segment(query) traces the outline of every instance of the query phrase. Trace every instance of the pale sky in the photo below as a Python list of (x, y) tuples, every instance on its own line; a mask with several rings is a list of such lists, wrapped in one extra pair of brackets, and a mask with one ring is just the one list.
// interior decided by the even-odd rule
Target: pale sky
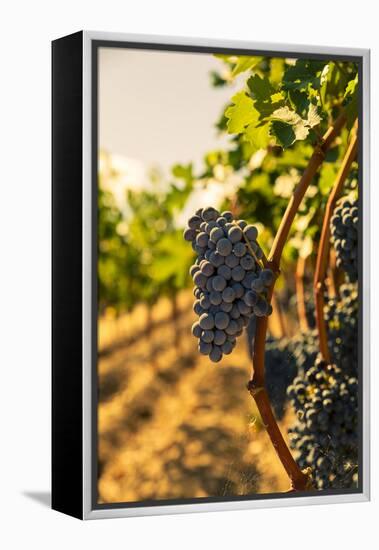
[(166, 173), (175, 162), (186, 163), (193, 160), (199, 168), (202, 155), (209, 150), (225, 143), (226, 138), (217, 138), (213, 124), (218, 118), (224, 105), (233, 93), (233, 88), (212, 88), (210, 84), (209, 71), (221, 68), (221, 62), (209, 54), (163, 52), (115, 48), (101, 48), (99, 52), (99, 140), (100, 148), (117, 155), (141, 162), (146, 166), (159, 165)]

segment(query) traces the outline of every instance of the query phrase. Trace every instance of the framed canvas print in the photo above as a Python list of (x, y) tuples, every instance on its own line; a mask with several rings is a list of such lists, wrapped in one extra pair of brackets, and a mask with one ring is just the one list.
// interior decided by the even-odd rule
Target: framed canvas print
[(83, 519), (368, 500), (369, 490), (369, 51), (355, 49), (79, 32), (52, 42), (53, 158), (53, 391), (52, 500), (54, 509)]

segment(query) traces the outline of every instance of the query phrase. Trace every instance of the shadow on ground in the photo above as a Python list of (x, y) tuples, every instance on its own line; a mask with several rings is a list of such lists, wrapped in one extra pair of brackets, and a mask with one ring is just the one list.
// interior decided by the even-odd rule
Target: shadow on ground
[(49, 492), (37, 491), (26, 491), (22, 493), (25, 497), (26, 497), (46, 507), (50, 507), (51, 505), (51, 493)]

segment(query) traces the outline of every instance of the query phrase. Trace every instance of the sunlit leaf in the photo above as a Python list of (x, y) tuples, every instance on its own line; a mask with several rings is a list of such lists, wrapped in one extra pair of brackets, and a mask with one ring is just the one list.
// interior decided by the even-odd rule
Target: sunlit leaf
[(317, 106), (310, 104), (308, 114), (307, 121), (308, 127), (312, 128), (318, 125), (321, 121), (321, 117), (319, 116)]
[(246, 129), (244, 133), (244, 138), (251, 144), (253, 148), (252, 153), (260, 149), (265, 149), (268, 144), (270, 139), (269, 128), (269, 124), (264, 124), (260, 126), (255, 126), (254, 124), (250, 124)]
[(239, 56), (239, 58), (232, 71), (231, 76), (234, 78), (238, 75), (248, 70), (252, 70), (255, 67), (261, 62), (262, 58), (263, 57), (247, 56)]
[(227, 125), (228, 132), (237, 134), (242, 133), (247, 126), (258, 121), (259, 115), (257, 111), (255, 110), (253, 101), (250, 97), (249, 98), (243, 90), (233, 96), (232, 101), (232, 105), (227, 108), (225, 112), (225, 115), (228, 120)]

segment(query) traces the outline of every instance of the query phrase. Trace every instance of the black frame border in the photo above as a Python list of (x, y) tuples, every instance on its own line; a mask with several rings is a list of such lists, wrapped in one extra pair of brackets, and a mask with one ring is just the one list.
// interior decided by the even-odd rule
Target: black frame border
[(83, 257), (82, 240), (82, 195), (83, 179), (82, 175), (83, 159), (82, 152), (83, 116), (83, 31), (52, 41), (52, 412), (52, 468), (51, 472), (52, 498), (52, 508), (81, 519), (83, 515), (83, 395), (82, 374), (83, 370), (82, 309), (82, 261)]

